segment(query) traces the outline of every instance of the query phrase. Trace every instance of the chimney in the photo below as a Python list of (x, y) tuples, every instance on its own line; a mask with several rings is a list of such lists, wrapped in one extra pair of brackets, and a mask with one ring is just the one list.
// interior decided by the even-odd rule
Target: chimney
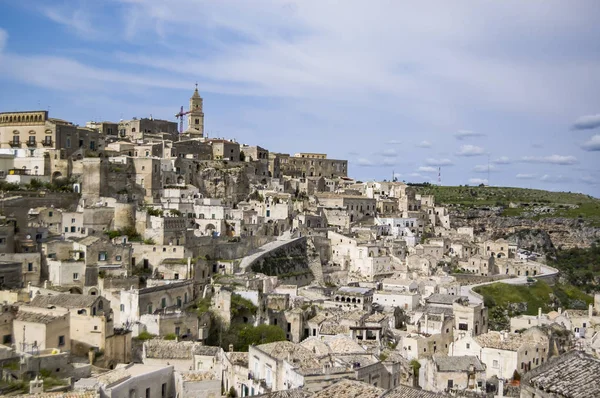
[(229, 352), (234, 352), (234, 348), (233, 344), (229, 344)]
[(88, 352), (88, 357), (90, 365), (93, 365), (95, 357), (95, 353), (93, 349), (94, 348), (90, 348), (90, 350)]
[(560, 306), (558, 309), (558, 314), (561, 315), (562, 313), (562, 309)]
[(540, 320), (542, 316), (542, 309), (540, 306), (538, 309), (538, 320)]
[(588, 317), (591, 318), (593, 317), (593, 305), (591, 304), (589, 304), (588, 311)]
[(48, 280), (45, 280), (44, 283), (43, 287), (45, 288), (43, 289), (47, 289), (48, 287)]

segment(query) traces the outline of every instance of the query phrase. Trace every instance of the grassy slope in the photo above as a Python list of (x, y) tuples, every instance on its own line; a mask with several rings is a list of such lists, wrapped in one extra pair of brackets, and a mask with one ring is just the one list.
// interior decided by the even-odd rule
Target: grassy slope
[[(571, 285), (560, 285), (550, 286), (543, 282), (539, 281), (531, 285), (510, 285), (503, 283), (497, 283), (481, 286), (473, 289), (478, 293), (484, 296), (485, 301), (492, 306), (497, 306), (506, 307), (508, 303), (517, 303), (526, 302), (528, 305), (525, 314), (532, 315), (537, 314), (537, 311), (540, 306), (545, 313), (554, 309), (554, 304), (567, 308), (577, 307), (581, 309), (585, 308), (583, 304), (587, 305), (593, 302), (593, 297), (586, 294), (577, 288)], [(559, 301), (555, 303), (551, 296), (556, 297)]]
[[(544, 217), (557, 217), (576, 218), (580, 216), (597, 224), (600, 223), (600, 200), (591, 196), (577, 193), (563, 192), (554, 192), (532, 189), (504, 187), (454, 186), (439, 186), (432, 185), (416, 187), (419, 193), (434, 195), (437, 203), (462, 205), (467, 207), (484, 206), (505, 206), (504, 216), (520, 216), (526, 208), (508, 208), (509, 203), (522, 203), (546, 205), (557, 208), (556, 212), (546, 215), (537, 216), (537, 218)], [(579, 205), (576, 209), (560, 208), (560, 205)]]

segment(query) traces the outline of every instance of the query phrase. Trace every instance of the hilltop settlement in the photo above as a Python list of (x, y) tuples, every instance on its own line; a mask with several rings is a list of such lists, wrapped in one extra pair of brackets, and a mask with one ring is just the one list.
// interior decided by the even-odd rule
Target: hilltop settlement
[(560, 272), (547, 264), (544, 254), (520, 246), (518, 239), (492, 238), (469, 226), (456, 226), (448, 208), (400, 181), (360, 182), (349, 177), (348, 162), (319, 153), (273, 153), (265, 147), (205, 135), (203, 101), (197, 87), (189, 101), (189, 110), (178, 113), (181, 123), (151, 118), (86, 123), (85, 127), (50, 117), (48, 111), (0, 112), (0, 394), (10, 396), (63, 397), (360, 397), (365, 398), (504, 397), (600, 397), (600, 294), (575, 308), (530, 308), (515, 315), (508, 311), (502, 328), (493, 319), (489, 301), (472, 289), (481, 285), (529, 286), (558, 284)]

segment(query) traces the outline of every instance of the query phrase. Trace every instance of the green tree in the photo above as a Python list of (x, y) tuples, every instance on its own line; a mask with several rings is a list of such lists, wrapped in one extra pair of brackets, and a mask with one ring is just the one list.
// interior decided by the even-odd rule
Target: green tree
[(240, 151), (239, 160), (242, 162), (244, 162), (246, 157), (245, 153), (243, 152), (245, 151)]
[(237, 349), (240, 351), (247, 351), (249, 346), (252, 345), (264, 344), (286, 340), (286, 336), (282, 329), (277, 326), (261, 324), (261, 325), (255, 327), (251, 325), (244, 325), (239, 331)]

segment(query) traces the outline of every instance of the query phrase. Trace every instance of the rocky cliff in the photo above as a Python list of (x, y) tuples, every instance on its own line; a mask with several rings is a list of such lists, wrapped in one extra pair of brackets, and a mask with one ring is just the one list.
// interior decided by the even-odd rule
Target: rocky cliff
[(463, 210), (455, 208), (450, 211), (452, 227), (469, 226), (473, 227), (476, 235), (480, 235), (484, 239), (491, 239), (504, 238), (514, 241), (518, 239), (520, 247), (533, 249), (535, 251), (548, 251), (554, 248), (588, 247), (600, 238), (600, 228), (593, 226), (582, 219), (556, 218), (542, 218), (538, 220), (520, 217), (512, 217), (502, 216), (502, 208), (476, 209)]

